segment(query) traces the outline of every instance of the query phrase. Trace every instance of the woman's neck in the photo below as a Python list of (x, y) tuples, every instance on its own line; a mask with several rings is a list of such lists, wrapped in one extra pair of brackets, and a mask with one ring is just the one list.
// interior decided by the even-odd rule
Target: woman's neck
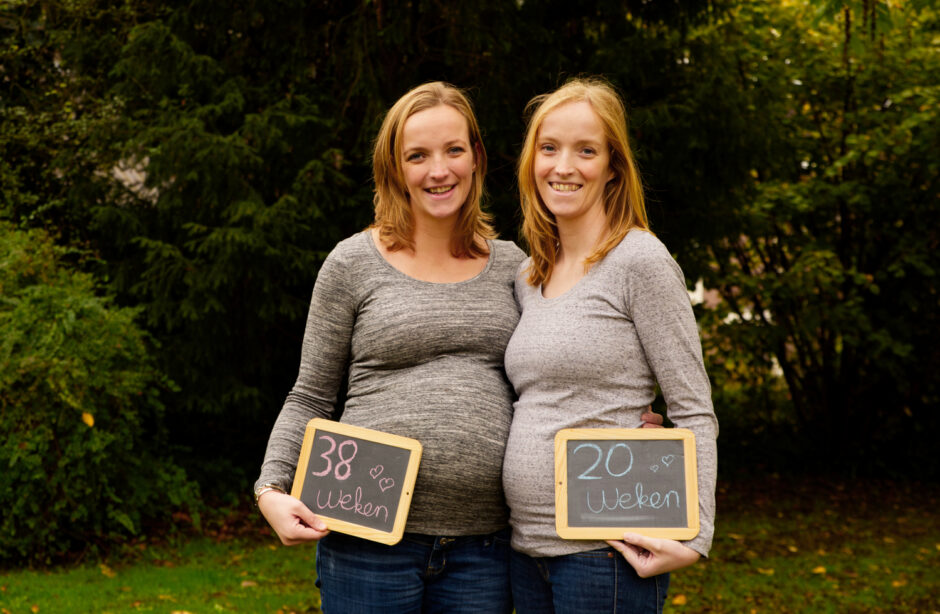
[(452, 254), (454, 242), (454, 235), (456, 228), (456, 220), (451, 219), (445, 220), (434, 220), (430, 222), (422, 219), (416, 219), (413, 233), (414, 249), (414, 256), (434, 258), (448, 257)]
[(593, 208), (592, 213), (573, 220), (558, 219), (557, 223), (559, 242), (559, 251), (556, 263), (564, 261), (568, 266), (581, 265), (593, 253), (609, 232), (608, 222), (602, 208)]

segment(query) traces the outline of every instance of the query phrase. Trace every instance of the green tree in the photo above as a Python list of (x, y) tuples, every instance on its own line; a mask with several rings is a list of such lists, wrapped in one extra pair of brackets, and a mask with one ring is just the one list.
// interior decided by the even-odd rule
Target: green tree
[[(931, 41), (937, 30), (937, 14), (926, 8), (911, 7), (891, 9), (883, 2), (804, 4), (743, 4), (724, 26), (702, 37), (731, 47), (722, 60), (728, 68), (719, 81), (730, 88), (750, 132), (765, 141), (750, 139), (752, 156), (732, 162), (739, 174), (747, 161), (750, 177), (702, 214), (717, 219), (711, 230), (692, 240), (687, 255), (709, 266), (700, 271), (707, 287), (719, 289), (724, 303), (710, 315), (716, 361), (723, 370), (722, 384), (742, 377), (741, 364), (758, 369), (757, 381), (766, 383), (778, 367), (786, 384), (792, 422), (814, 462), (825, 456), (832, 465), (874, 468), (930, 459), (928, 437), (936, 425), (938, 352), (937, 286), (940, 258), (935, 248), (940, 214), (940, 165), (935, 154), (940, 137), (937, 104), (940, 57)], [(934, 462), (921, 467), (936, 471)]]
[(0, 524), (0, 560), (26, 559), (45, 563), (71, 552), (85, 552), (139, 534), (147, 524), (169, 521), (171, 513), (182, 508), (199, 509), (198, 491), (167, 453), (161, 392), (173, 386), (155, 367), (150, 340), (133, 321), (137, 310), (116, 307), (96, 294), (93, 279), (57, 263), (62, 253), (42, 230), (17, 231), (7, 222), (0, 223), (0, 464), (0, 505), (4, 510)]

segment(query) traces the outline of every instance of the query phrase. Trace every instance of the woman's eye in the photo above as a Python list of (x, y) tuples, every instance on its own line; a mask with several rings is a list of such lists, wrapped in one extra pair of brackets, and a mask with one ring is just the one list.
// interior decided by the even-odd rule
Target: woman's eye
[(415, 161), (419, 160), (423, 158), (424, 154), (416, 152), (415, 153), (411, 153), (406, 156), (405, 160), (409, 162)]
[(449, 148), (448, 152), (451, 154), (460, 154), (464, 153), (465, 149), (463, 147), (459, 146), (454, 146), (450, 148)]
[(588, 147), (586, 147), (581, 150), (582, 154), (587, 155), (594, 155), (596, 154), (596, 150), (592, 148)]
[(541, 145), (540, 150), (545, 153), (552, 153), (556, 150), (555, 149), (554, 145), (549, 144), (545, 144)]

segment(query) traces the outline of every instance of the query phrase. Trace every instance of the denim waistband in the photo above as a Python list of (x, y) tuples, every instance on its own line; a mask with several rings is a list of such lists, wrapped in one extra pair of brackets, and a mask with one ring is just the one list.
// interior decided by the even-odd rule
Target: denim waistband
[(483, 541), (495, 538), (501, 538), (509, 541), (511, 534), (511, 528), (507, 527), (494, 532), (485, 534), (461, 535), (435, 535), (405, 532), (401, 540), (428, 546), (467, 543), (483, 540)]

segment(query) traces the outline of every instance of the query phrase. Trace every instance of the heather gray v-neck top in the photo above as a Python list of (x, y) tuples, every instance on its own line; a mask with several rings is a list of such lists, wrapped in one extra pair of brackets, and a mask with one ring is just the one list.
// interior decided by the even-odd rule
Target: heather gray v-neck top
[(341, 422), (419, 439), (423, 453), (405, 531), (441, 535), (485, 534), (507, 527), (508, 515), (501, 484), (502, 462), (512, 414), (513, 393), (503, 370), (503, 353), (519, 317), (513, 293), (513, 279), (524, 253), (510, 241), (488, 241), (490, 253), (485, 269), (473, 278), (459, 283), (430, 283), (411, 278), (390, 265), (377, 250), (368, 230), (340, 242), (322, 265), (313, 291), (297, 381), (288, 396), (271, 433), (258, 485), (272, 482), (288, 490), (292, 483), (306, 424), (313, 417), (331, 418), (344, 373), (348, 366), (348, 391)]
[(515, 549), (533, 556), (556, 556), (606, 547), (604, 542), (561, 539), (555, 531), (554, 470), (554, 435), (563, 428), (640, 427), (643, 410), (654, 400), (657, 381), (663, 393), (669, 417), (676, 426), (693, 430), (696, 438), (701, 533), (685, 544), (704, 555), (708, 554), (714, 529), (718, 423), (714, 412), (697, 329), (682, 272), (663, 244), (651, 233), (634, 229), (569, 291), (552, 299), (543, 298), (541, 288), (528, 285), (524, 271), (529, 261), (523, 262), (514, 287), (523, 313), (506, 350), (505, 368), (518, 396), (504, 462), (503, 485), (511, 511), (512, 544)]

